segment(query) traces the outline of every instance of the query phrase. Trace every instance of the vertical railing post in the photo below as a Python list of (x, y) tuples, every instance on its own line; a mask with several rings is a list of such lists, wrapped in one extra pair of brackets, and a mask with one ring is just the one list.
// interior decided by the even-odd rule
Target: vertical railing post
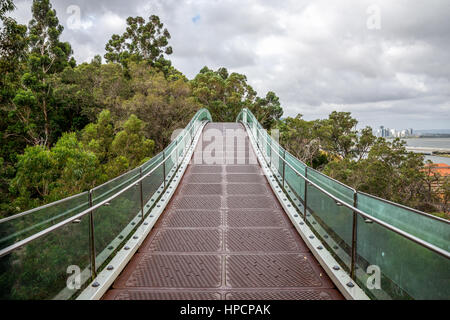
[(304, 219), (306, 223), (307, 215), (307, 197), (308, 185), (308, 181), (306, 180), (308, 177), (308, 167), (305, 167), (305, 178), (306, 178), (304, 182)]
[(179, 157), (178, 150), (178, 137), (176, 140), (176, 148), (175, 146), (176, 152), (176, 161), (175, 172), (178, 168)]
[(270, 154), (269, 158), (270, 170), (272, 170), (272, 143), (271, 139), (268, 139), (269, 143), (268, 142)]
[[(143, 180), (140, 180), (139, 187), (140, 185), (140, 201), (142, 217), (142, 220), (143, 222), (145, 217), (144, 212), (144, 207), (143, 190)], [(142, 167), (140, 167), (140, 177), (141, 179), (143, 175), (142, 172)]]
[[(94, 221), (93, 212), (92, 210), (89, 214), (89, 230), (90, 240), (89, 242), (90, 246), (90, 250), (91, 270), (92, 280), (94, 280), (95, 279), (97, 275), (96, 270), (96, 261), (95, 244)], [(93, 205), (92, 190), (90, 190), (88, 195), (89, 207), (91, 208)]]
[[(351, 264), (351, 277), (355, 282), (356, 280), (356, 264), (357, 244), (357, 214), (354, 210), (353, 215), (352, 238), (352, 243)], [(354, 201), (353, 205), (356, 209), (358, 204), (357, 193), (358, 192), (354, 191)]]
[(258, 148), (260, 148), (260, 134), (259, 130), (256, 130), (256, 140)]
[(166, 162), (165, 151), (163, 150), (163, 177), (164, 191), (166, 188)]
[(286, 150), (284, 150), (283, 153), (283, 164), (282, 179), (283, 177), (282, 184), (284, 190), (285, 187), (285, 175), (286, 159)]

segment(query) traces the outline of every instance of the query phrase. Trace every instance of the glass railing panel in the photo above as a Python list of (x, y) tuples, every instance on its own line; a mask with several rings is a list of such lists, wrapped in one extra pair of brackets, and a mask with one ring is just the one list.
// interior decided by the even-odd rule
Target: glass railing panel
[(57, 223), (67, 219), (77, 214), (82, 212), (88, 208), (89, 200), (87, 192), (69, 198), (41, 207), (10, 218), (10, 220), (4, 219), (0, 224), (0, 250), (7, 247), (47, 228)]
[(140, 189), (139, 185), (135, 185), (112, 200), (94, 212), (94, 229), (95, 239), (96, 261), (96, 268), (101, 270), (101, 267), (111, 256), (115, 251), (121, 247), (127, 238), (142, 220), (140, 213), (141, 202), (140, 201)]
[(164, 158), (163, 152), (162, 152), (156, 156), (150, 161), (145, 164), (142, 168), (142, 174), (143, 176), (149, 172), (157, 166), (162, 163), (162, 162)]
[[(357, 262), (358, 268), (356, 274), (359, 284), (372, 298), (381, 299), (450, 299), (450, 260), (435, 253), (426, 248), (407, 239), (373, 222), (367, 220), (359, 216), (357, 227)], [(367, 272), (369, 266), (373, 266), (369, 270), (371, 275), (375, 267), (380, 269), (381, 275), (380, 290), (373, 287), (376, 283), (373, 278), (371, 282), (372, 287), (367, 288), (368, 276)]]
[(158, 199), (162, 194), (164, 185), (164, 180), (163, 165), (158, 166), (150, 175), (145, 178), (142, 183), (143, 189), (143, 199), (145, 208), (144, 211), (146, 213), (151, 209)]
[(174, 153), (173, 152), (171, 156), (168, 155), (164, 165), (165, 167), (165, 177), (167, 181), (165, 182), (169, 182), (169, 181), (175, 172), (176, 168), (175, 169), (176, 163), (176, 154)]
[(351, 265), (351, 256), (353, 216), (353, 211), (344, 206), (338, 204), (331, 198), (326, 195), (317, 188), (312, 185), (308, 184), (307, 191), (307, 207), (308, 211), (307, 220), (309, 225), (319, 237), (321, 241), (325, 244), (332, 255), (344, 266), (349, 270)]
[(286, 152), (285, 158), (287, 163), (288, 163), (295, 168), (294, 169), (304, 176), (306, 175), (305, 171), (306, 167), (306, 165), (304, 164), (299, 160), (291, 155), (290, 153)]
[(334, 180), (311, 168), (308, 168), (307, 174), (307, 178), (336, 197), (350, 205), (354, 206), (354, 190)]
[(285, 183), (284, 187), (291, 199), (294, 199), (294, 197), (301, 200), (302, 204), (304, 199), (305, 183), (304, 179), (297, 175), (297, 174), (289, 165), (285, 165)]
[(157, 165), (163, 161), (163, 152), (160, 153), (152, 158), (152, 159), (148, 161), (144, 164), (142, 166), (142, 171), (143, 175), (144, 175), (150, 171)]
[[(70, 223), (16, 250), (0, 259), (0, 300), (37, 300), (60, 299), (69, 299), (79, 292), (91, 277), (89, 247), (89, 214), (76, 223)], [(73, 283), (73, 287), (67, 287), (68, 277), (80, 274), (80, 281)]]
[(450, 231), (449, 224), (443, 221), (424, 215), (414, 212), (398, 205), (383, 201), (362, 193), (358, 193), (358, 208), (363, 211), (385, 222), (439, 247), (448, 251), (450, 251)]
[(283, 183), (284, 167), (284, 162), (283, 157), (284, 155), (284, 151), (279, 148), (277, 148), (276, 151), (273, 156), (273, 158), (276, 158), (272, 160), (274, 166), (277, 170), (277, 175), (278, 179), (281, 184)]
[(112, 196), (119, 191), (140, 178), (140, 168), (136, 168), (100, 186), (93, 189), (92, 192), (92, 199), (94, 205), (101, 202), (106, 199)]

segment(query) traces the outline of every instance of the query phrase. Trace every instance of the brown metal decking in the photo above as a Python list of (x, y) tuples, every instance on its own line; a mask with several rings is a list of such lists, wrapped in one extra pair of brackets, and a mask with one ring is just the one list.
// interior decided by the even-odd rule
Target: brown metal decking
[[(223, 159), (223, 163), (212, 164), (201, 155), (209, 154), (211, 144), (204, 142), (198, 145), (193, 158), (177, 191), (155, 227), (136, 254), (102, 299), (131, 300), (141, 299), (150, 300), (170, 300), (174, 299), (193, 300), (221, 299), (232, 300), (266, 300), (343, 299), (305, 244), (284, 212), (262, 172), (242, 125), (230, 123), (213, 123), (207, 125), (203, 134), (208, 130), (214, 129), (225, 134), (227, 129), (240, 129), (240, 136), (245, 138), (246, 147), (234, 146), (234, 154), (215, 152), (216, 159)], [(223, 150), (229, 151), (230, 141), (223, 140)]]

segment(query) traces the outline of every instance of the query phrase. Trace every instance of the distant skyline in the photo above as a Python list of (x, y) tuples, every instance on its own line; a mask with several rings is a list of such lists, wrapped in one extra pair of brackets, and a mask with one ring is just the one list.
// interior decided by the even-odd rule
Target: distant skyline
[[(401, 1), (373, 0), (323, 1), (287, 0), (283, 1), (231, 0), (216, 1), (198, 0), (95, 0), (51, 0), (65, 29), (61, 39), (71, 42), (77, 63), (88, 62), (97, 54), (104, 55), (105, 44), (114, 33), (122, 34), (125, 29), (125, 19), (129, 16), (142, 16), (147, 19), (151, 14), (159, 15), (172, 36), (170, 43), (175, 53), (169, 57), (175, 67), (192, 79), (204, 65), (214, 69), (224, 66), (231, 71), (246, 74), (249, 82), (262, 97), (269, 89), (278, 95), (287, 116), (296, 116), (299, 112), (308, 120), (327, 117), (332, 110), (349, 111), (360, 122), (358, 127), (369, 125), (373, 128), (381, 126), (421, 130), (450, 128), (450, 18), (450, 0), (421, 0)], [(31, 0), (15, 0), (18, 9), (12, 15), (26, 25), (31, 17)]]

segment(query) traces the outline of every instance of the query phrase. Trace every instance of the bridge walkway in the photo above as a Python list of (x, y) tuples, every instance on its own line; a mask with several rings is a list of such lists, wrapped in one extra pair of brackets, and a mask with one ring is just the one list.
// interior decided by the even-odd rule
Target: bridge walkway
[[(243, 126), (235, 123), (211, 123), (206, 126), (191, 162), (177, 191), (156, 225), (136, 254), (102, 299), (135, 300), (181, 299), (186, 300), (207, 299), (232, 300), (275, 299), (279, 300), (326, 299), (344, 299), (310, 252), (283, 210), (262, 172)], [(214, 165), (206, 156), (211, 145), (204, 141), (221, 132), (224, 152), (216, 152), (214, 156), (225, 160)], [(227, 140), (228, 130), (239, 130), (241, 138), (245, 139), (245, 146), (241, 144), (234, 146), (234, 155), (229, 155), (231, 143)]]

